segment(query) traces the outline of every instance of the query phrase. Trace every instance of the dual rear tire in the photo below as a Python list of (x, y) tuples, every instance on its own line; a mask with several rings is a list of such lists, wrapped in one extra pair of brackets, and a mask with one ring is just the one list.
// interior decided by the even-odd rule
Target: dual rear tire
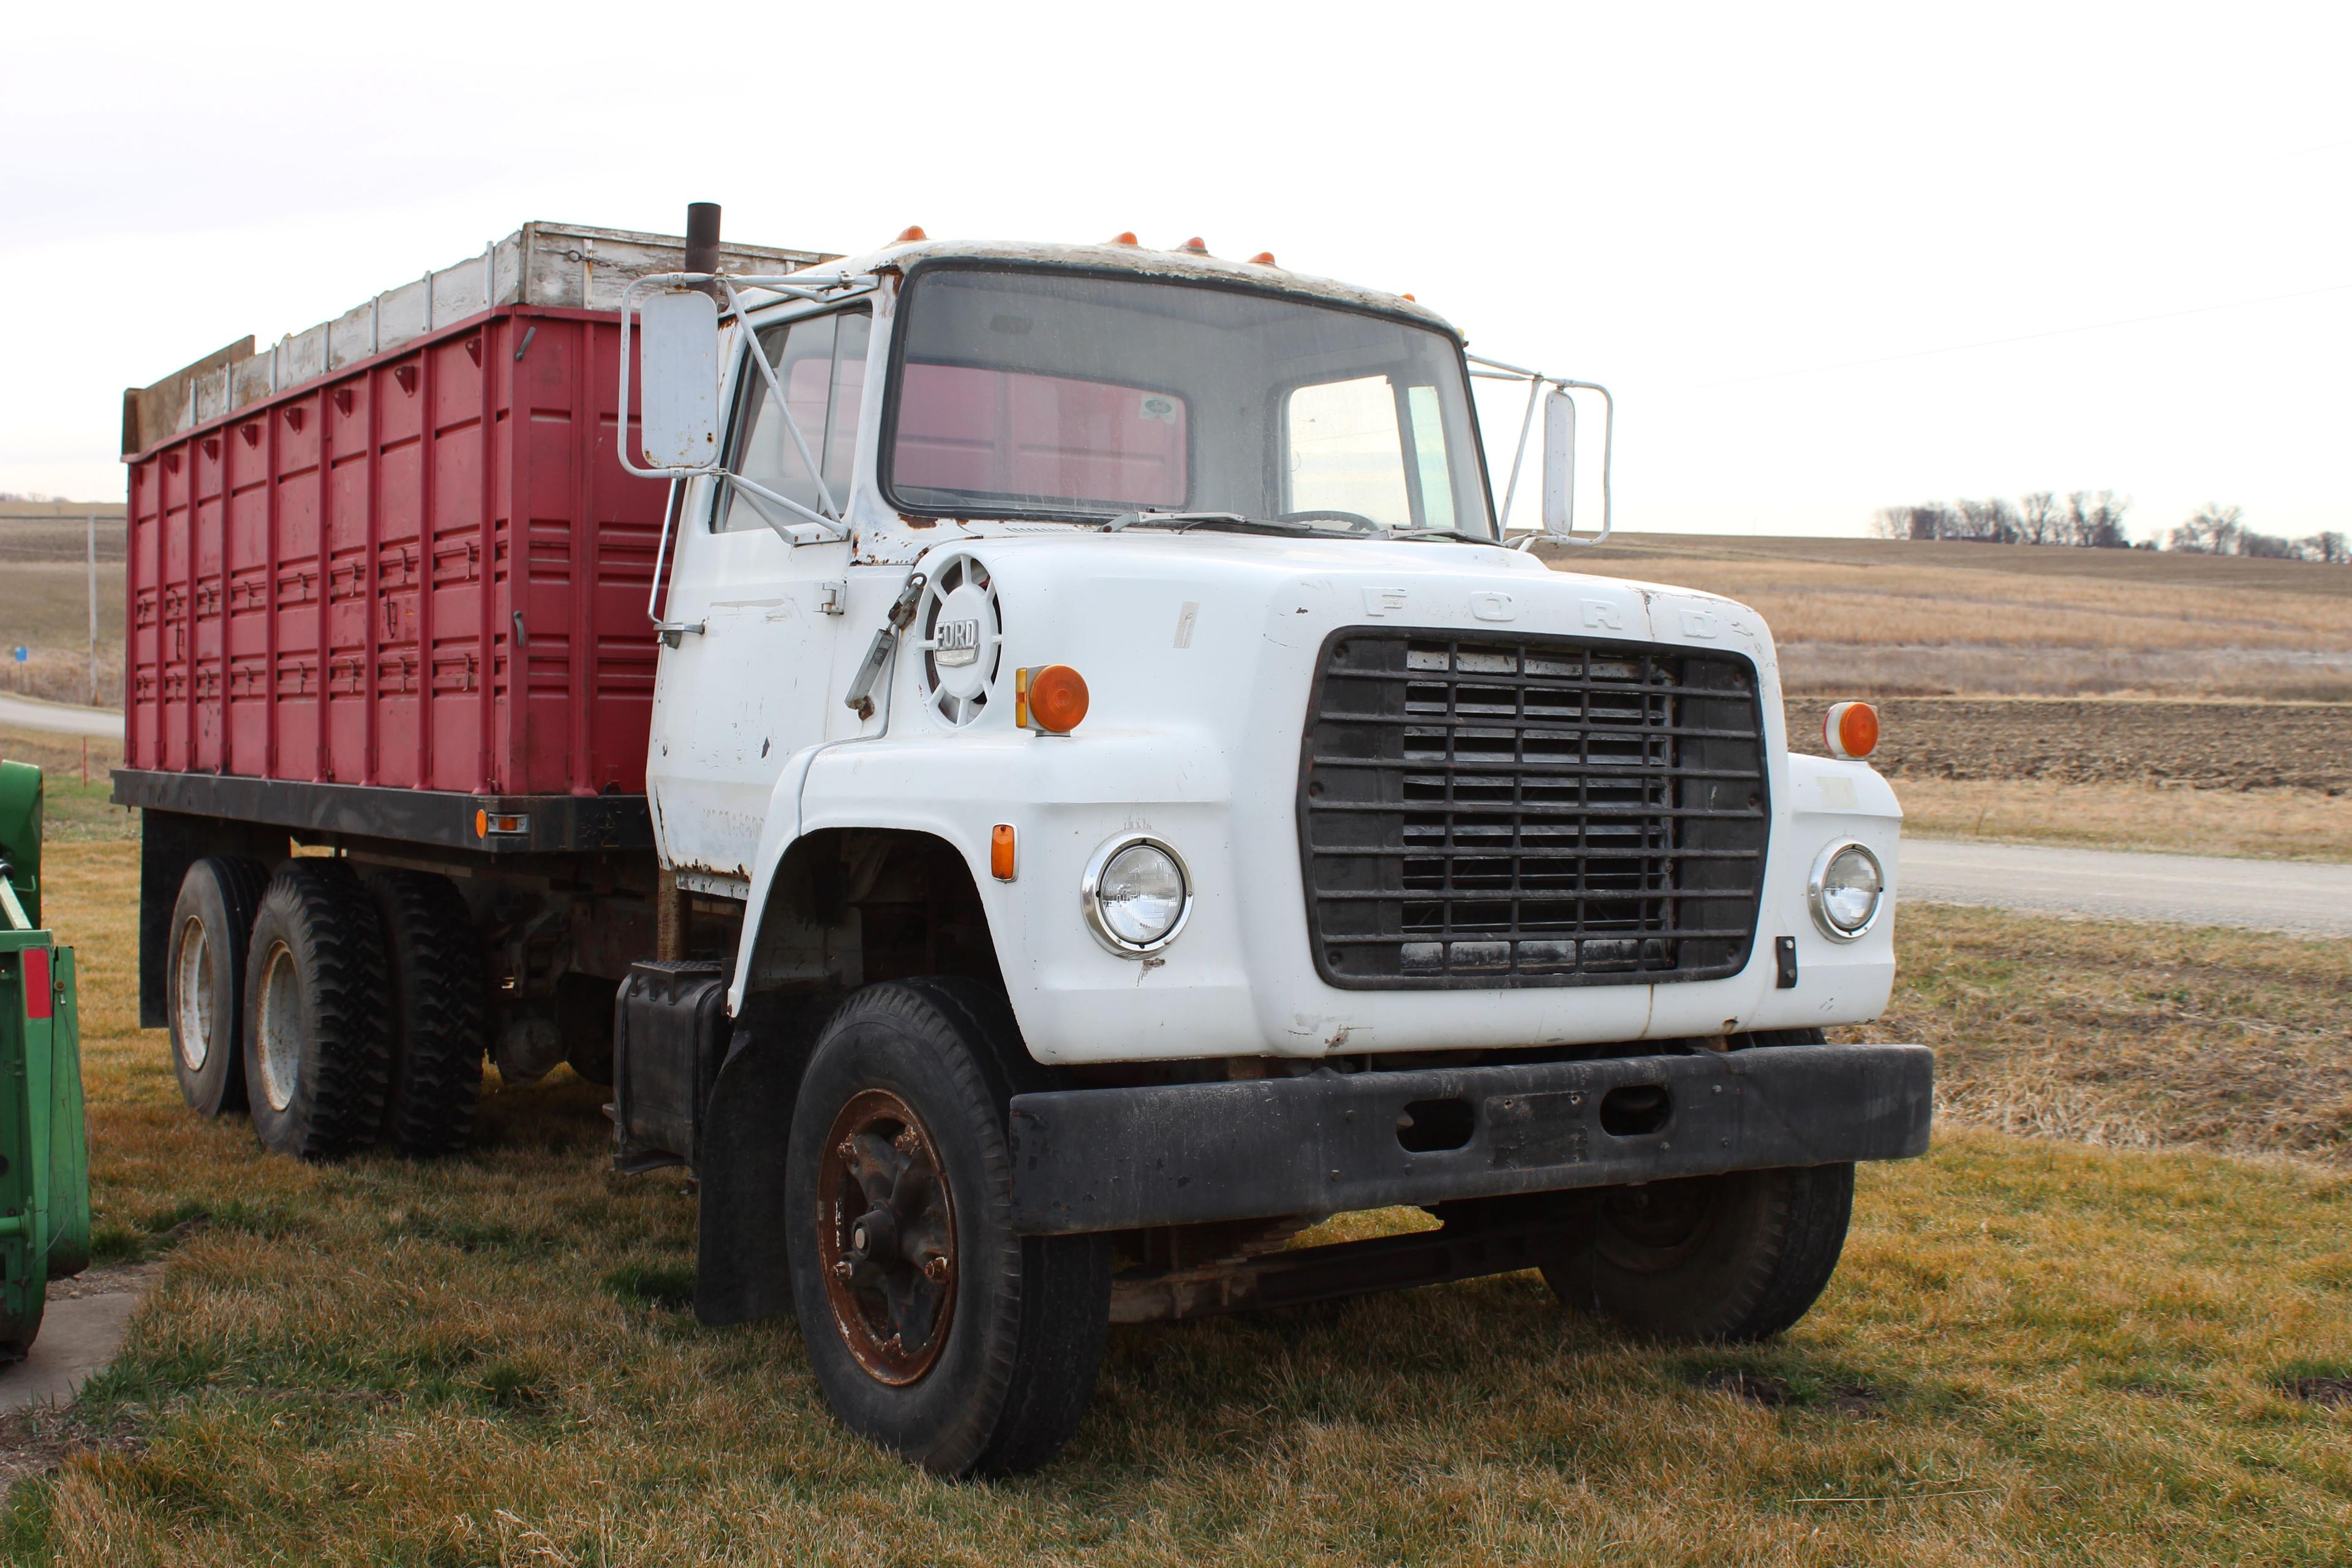
[(269, 876), (253, 860), (211, 858), (190, 868), (175, 907), (165, 969), (173, 1056), (184, 1096), (194, 1110), (216, 1116), (244, 1101), (261, 1143), (274, 1152), (310, 1160), (336, 1158), (382, 1141), (407, 1154), (430, 1155), (461, 1149), (469, 1139), (481, 1079), (488, 1000), (483, 952), (463, 900), (447, 879), (405, 870), (382, 871), (363, 882), (343, 860), (299, 857)]

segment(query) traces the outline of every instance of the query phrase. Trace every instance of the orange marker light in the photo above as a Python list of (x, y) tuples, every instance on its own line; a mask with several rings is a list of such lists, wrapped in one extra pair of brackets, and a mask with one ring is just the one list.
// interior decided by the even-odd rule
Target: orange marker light
[(1197, 236), (1189, 238), (1178, 248), (1183, 252), (1197, 255), (1205, 256), (1209, 254), (1202, 238)]
[(1015, 879), (1015, 831), (1011, 824), (997, 824), (992, 828), (991, 849), (991, 871), (995, 879), (1009, 882)]
[(1107, 244), (1114, 246), (1135, 247), (1139, 246), (1139, 241), (1134, 231), (1122, 231), (1110, 237)]
[(1261, 251), (1250, 258), (1251, 264), (1271, 268), (1278, 266), (1275, 256), (1271, 251)]
[(911, 243), (923, 241), (928, 238), (926, 231), (919, 225), (910, 225), (899, 234), (894, 243)]
[(1015, 718), (1017, 725), (1047, 733), (1068, 734), (1087, 715), (1090, 696), (1084, 679), (1072, 668), (1061, 665), (1051, 665), (1033, 669), (1024, 668), (1015, 671)]
[(478, 809), (475, 823), (478, 837), (487, 837), (488, 833), (488, 818), (486, 809)]
[(1867, 758), (1874, 750), (1880, 738), (1880, 721), (1875, 708), (1867, 702), (1851, 701), (1834, 704), (1828, 710), (1824, 721), (1824, 742), (1832, 756), (1849, 759)]

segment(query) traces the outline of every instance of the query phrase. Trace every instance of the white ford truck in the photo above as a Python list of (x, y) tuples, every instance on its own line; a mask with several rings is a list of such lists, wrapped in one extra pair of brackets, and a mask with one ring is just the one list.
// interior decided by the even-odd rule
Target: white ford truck
[[(1006, 1473), (1044, 1463), (1076, 1427), (1110, 1327), (1536, 1268), (1567, 1306), (1666, 1340), (1746, 1341), (1786, 1329), (1828, 1283), (1849, 1221), (1854, 1163), (1925, 1152), (1933, 1062), (1923, 1047), (1825, 1043), (1824, 1028), (1874, 1019), (1889, 1000), (1899, 813), (1860, 708), (1834, 716), (1821, 756), (1791, 750), (1771, 635), (1755, 612), (1716, 595), (1552, 567), (1503, 536), (1470, 393), (1474, 375), (1519, 379), (1542, 417), (1541, 512), (1568, 539), (1578, 384), (1471, 359), (1457, 331), (1412, 300), (1181, 248), (901, 241), (872, 254), (767, 275), (717, 266), (711, 212), (677, 269), (638, 276), (621, 302), (620, 467), (670, 483), (651, 580), (657, 641), (643, 796), (651, 845), (539, 842), (572, 877), (525, 879), (498, 837), (553, 831), (485, 796), (472, 842), (439, 850), (484, 937), (490, 999), (456, 1046), (413, 1027), (394, 1065), (436, 1052), (528, 1077), (578, 1047), (579, 1009), (529, 1012), (541, 977), (511, 932), (562, 931), (562, 963), (611, 994), (616, 1158), (625, 1170), (691, 1163), (699, 1180), (698, 1310), (714, 1323), (795, 1311), (820, 1385), (852, 1428), (944, 1474)], [(244, 1058), (272, 1097), (372, 1044), (267, 1012), (276, 962), (205, 905), (173, 929), (251, 945)], [(326, 812), (268, 820), (415, 886), (426, 833)], [(1443, 1223), (1369, 1241), (1286, 1245), (1326, 1216), (1402, 1205)], [(119, 796), (217, 819), (257, 813), (131, 772)], [(393, 973), (406, 972), (398, 900), (378, 895)], [(272, 948), (300, 980), (300, 931)]]

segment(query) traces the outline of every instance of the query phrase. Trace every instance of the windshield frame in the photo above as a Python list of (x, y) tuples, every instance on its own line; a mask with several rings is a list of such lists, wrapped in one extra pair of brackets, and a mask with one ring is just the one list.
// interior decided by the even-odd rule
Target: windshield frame
[[(1415, 313), (1325, 298), (1306, 291), (1220, 277), (1193, 277), (1104, 266), (980, 257), (943, 257), (920, 259), (905, 269), (890, 315), (889, 342), (877, 437), (875, 479), (883, 500), (898, 514), (909, 518), (1039, 521), (1099, 527), (1136, 508), (1105, 503), (1091, 508), (1022, 506), (992, 501), (985, 510), (944, 508), (910, 502), (898, 496), (894, 482), (899, 399), (908, 336), (904, 329), (907, 306), (918, 279), (931, 271), (971, 271), (1056, 275), (1223, 290), (1391, 321), (1428, 332), (1448, 344), (1457, 371), (1486, 528), (1446, 530), (1461, 540), (1491, 545), (1502, 542), (1465, 342), (1457, 329)], [(1383, 529), (1368, 533), (1339, 525), (1301, 524), (1315, 536), (1379, 541), (1399, 534), (1409, 540), (1426, 537), (1417, 532)]]

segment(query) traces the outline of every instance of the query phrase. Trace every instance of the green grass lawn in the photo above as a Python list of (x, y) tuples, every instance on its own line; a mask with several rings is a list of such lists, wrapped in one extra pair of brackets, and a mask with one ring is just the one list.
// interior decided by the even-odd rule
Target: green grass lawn
[[(2296, 1379), (2352, 1376), (2352, 1174), (2325, 1160), (2105, 1150), (1954, 1126), (1927, 1160), (1865, 1170), (1845, 1263), (1820, 1308), (1780, 1344), (1746, 1351), (1661, 1351), (1561, 1313), (1532, 1274), (1220, 1321), (1116, 1330), (1097, 1400), (1065, 1458), (1038, 1476), (988, 1485), (940, 1483), (864, 1447), (826, 1415), (789, 1323), (705, 1331), (688, 1311), (694, 1208), (680, 1174), (611, 1175), (599, 1092), (566, 1076), (489, 1095), (477, 1152), (434, 1166), (378, 1158), (310, 1168), (262, 1155), (244, 1121), (200, 1122), (182, 1109), (159, 1035), (134, 1028), (132, 847), (86, 843), (55, 851), (52, 918), (81, 949), (99, 1242), (108, 1257), (161, 1256), (167, 1270), (121, 1359), (67, 1415), (16, 1418), (18, 1433), (66, 1450), (55, 1475), (18, 1484), (0, 1521), (0, 1546), (16, 1561), (85, 1563), (2329, 1563), (2352, 1561), (2352, 1409), (2295, 1396)], [(2297, 984), (2142, 950), (2133, 929), (2014, 921), (1960, 911), (1906, 910), (1899, 1020), (2009, 1017), (1971, 994), (2036, 982), (2000, 960), (2021, 951), (2053, 970), (2096, 949), (2119, 974), (2112, 1017), (2134, 1016), (2134, 976), (2281, 1029), (2308, 1000)], [(2038, 1013), (2052, 1039), (2099, 1050), (2112, 1022), (2088, 993)]]

